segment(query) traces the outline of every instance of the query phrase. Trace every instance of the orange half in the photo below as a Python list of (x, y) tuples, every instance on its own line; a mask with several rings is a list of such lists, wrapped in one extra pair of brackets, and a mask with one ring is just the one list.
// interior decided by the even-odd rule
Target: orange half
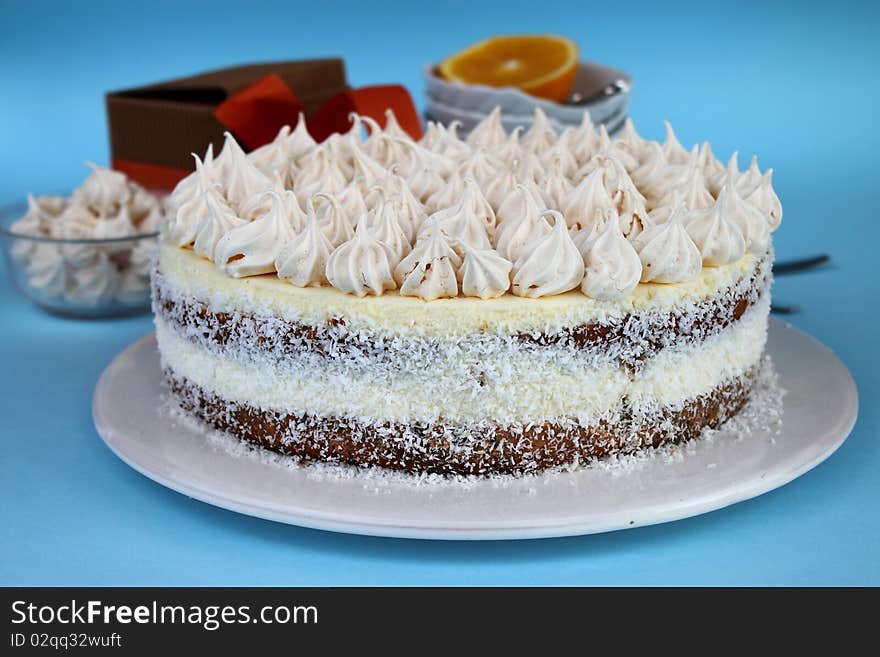
[(520, 35), (516, 36), (496, 36), (477, 43), (445, 59), (438, 67), (439, 74), (447, 80), (470, 84), (481, 84), (494, 87), (516, 87), (531, 95), (560, 102), (565, 100), (574, 81), (578, 63), (578, 48), (574, 42), (564, 37), (549, 35)]

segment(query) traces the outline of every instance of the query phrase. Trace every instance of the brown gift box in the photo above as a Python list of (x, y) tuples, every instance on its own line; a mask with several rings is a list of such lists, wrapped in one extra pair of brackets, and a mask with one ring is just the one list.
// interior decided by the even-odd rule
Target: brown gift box
[(222, 146), (225, 128), (214, 114), (219, 104), (250, 86), (268, 74), (276, 74), (294, 92), (304, 112), (310, 116), (331, 98), (348, 89), (343, 61), (339, 59), (317, 60), (291, 61), (248, 65), (212, 71), (142, 87), (111, 92), (106, 95), (113, 167), (147, 187), (169, 189), (181, 178), (195, 168), (191, 153), (203, 154), (210, 142), (213, 146), (217, 154)]

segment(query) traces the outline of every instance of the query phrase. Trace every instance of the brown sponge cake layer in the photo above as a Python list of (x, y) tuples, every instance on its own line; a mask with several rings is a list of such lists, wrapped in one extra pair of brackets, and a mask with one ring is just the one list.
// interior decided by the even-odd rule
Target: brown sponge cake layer
[(563, 420), (540, 423), (501, 425), (488, 422), (467, 424), (382, 422), (374, 423), (354, 418), (297, 415), (264, 409), (220, 398), (165, 368), (165, 376), (173, 397), (183, 410), (192, 414), (213, 428), (272, 451), (310, 461), (341, 463), (364, 467), (376, 466), (405, 472), (466, 475), (525, 474), (647, 448), (685, 441), (698, 437), (705, 428), (716, 428), (739, 411), (748, 400), (757, 376), (757, 365), (741, 376), (724, 382), (709, 392), (672, 407), (657, 407), (649, 413), (640, 412), (624, 403), (614, 412), (592, 426), (583, 426), (574, 421)]

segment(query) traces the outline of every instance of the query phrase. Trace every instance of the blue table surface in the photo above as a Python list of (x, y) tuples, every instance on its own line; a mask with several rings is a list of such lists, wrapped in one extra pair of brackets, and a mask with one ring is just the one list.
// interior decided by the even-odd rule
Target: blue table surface
[(288, 526), (239, 515), (186, 498), (140, 476), (112, 455), (96, 434), (89, 411), (93, 387), (101, 371), (122, 348), (152, 329), (150, 316), (114, 321), (72, 321), (47, 316), (20, 298), (0, 271), (0, 352), (2, 356), (0, 482), (0, 584), (61, 585), (393, 585), (880, 584), (880, 446), (878, 442), (877, 253), (880, 236), (875, 205), (878, 83), (878, 7), (841, 1), (823, 4), (658, 2), (644, 3), (477, 2), (421, 3), (247, 2), (206, 3), (0, 2), (0, 204), (26, 194), (74, 188), (85, 175), (84, 160), (109, 161), (103, 92), (242, 62), (343, 55), (353, 84), (403, 82), (421, 103), (420, 67), (493, 32), (561, 32), (578, 40), (584, 57), (627, 69), (636, 79), (630, 111), (643, 135), (662, 138), (662, 118), (671, 120), (685, 144), (709, 138), (723, 160), (736, 148), (745, 163), (754, 152), (770, 167), (786, 214), (775, 239), (779, 259), (827, 251), (834, 256), (832, 267), (777, 280), (775, 299), (804, 307), (791, 321), (832, 348), (849, 367), (859, 387), (862, 408), (856, 428), (841, 449), (821, 466), (781, 489), (729, 508), (675, 523), (595, 536), (520, 542), (445, 543), (347, 536)]

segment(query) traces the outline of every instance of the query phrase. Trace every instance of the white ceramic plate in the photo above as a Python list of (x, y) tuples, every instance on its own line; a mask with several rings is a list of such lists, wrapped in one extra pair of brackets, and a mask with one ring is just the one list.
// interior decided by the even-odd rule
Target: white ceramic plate
[(782, 431), (775, 435), (758, 432), (736, 439), (721, 432), (711, 440), (693, 442), (681, 459), (648, 458), (623, 472), (614, 468), (587, 468), (576, 472), (503, 480), (483, 480), (467, 483), (418, 484), (399, 478), (338, 477), (311, 467), (291, 466), (230, 449), (192, 423), (174, 419), (162, 406), (159, 361), (153, 334), (144, 337), (119, 354), (101, 376), (93, 398), (93, 417), (100, 436), (123, 461), (153, 480), (189, 496), (234, 511), (276, 521), (327, 530), (371, 535), (441, 539), (517, 539), (587, 534), (670, 521), (708, 512), (761, 494), (785, 484), (822, 462), (841, 445), (855, 422), (858, 405), (855, 385), (844, 365), (823, 345), (787, 324), (772, 319), (768, 347), (785, 391)]

